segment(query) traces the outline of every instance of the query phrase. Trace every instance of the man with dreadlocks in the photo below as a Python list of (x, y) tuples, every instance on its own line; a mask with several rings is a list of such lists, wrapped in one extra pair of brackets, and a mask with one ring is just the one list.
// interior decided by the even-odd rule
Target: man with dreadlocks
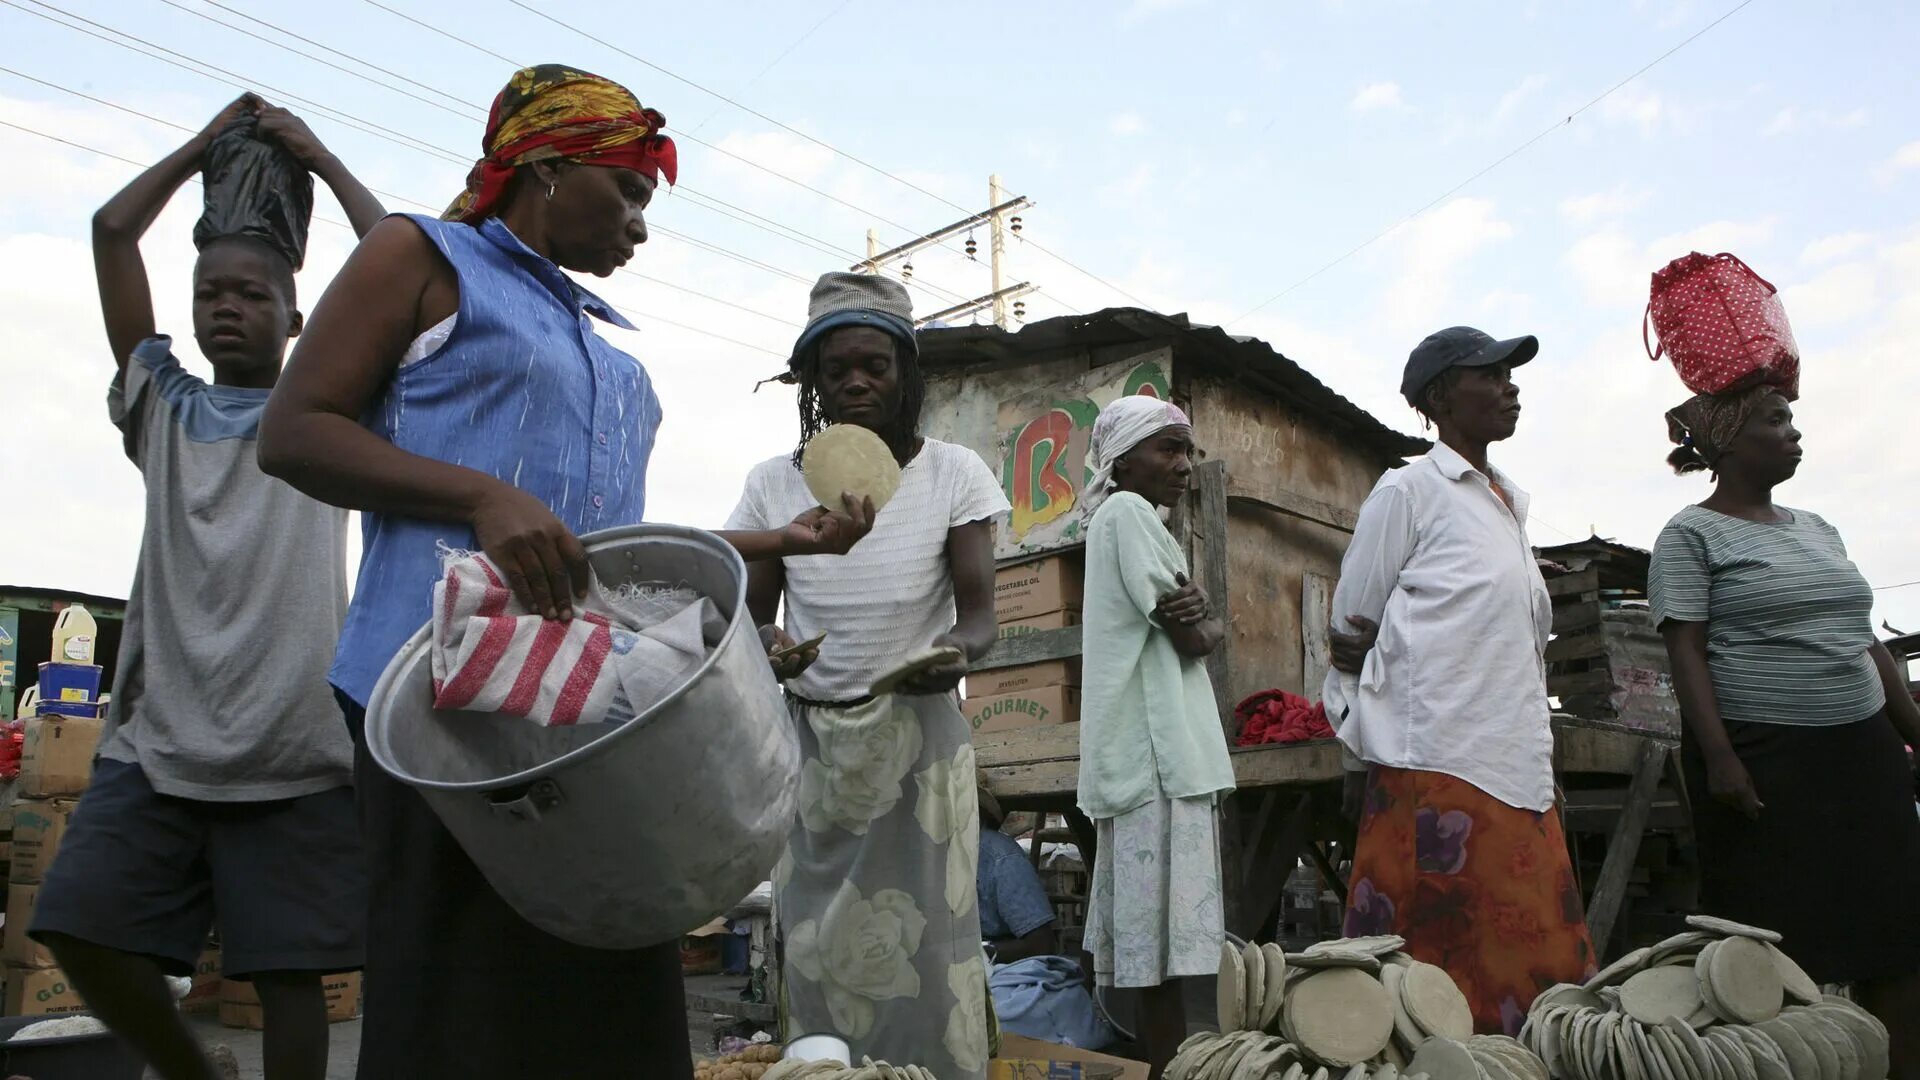
[[(994, 641), (992, 518), (1010, 507), (995, 477), (975, 452), (918, 433), (923, 386), (907, 293), (899, 283), (874, 275), (830, 273), (812, 291), (808, 325), (793, 347), (788, 378), (799, 386), (803, 442), (830, 424), (859, 424), (885, 439), (902, 467), (900, 486), (860, 545), (844, 558), (790, 557), (749, 566), (749, 601), (757, 622), (769, 622), (784, 599), (784, 628), (796, 641), (827, 634), (816, 660), (784, 671), (803, 750), (800, 805), (788, 853), (775, 873), (791, 1031), (838, 1034), (861, 1056), (920, 1065), (945, 1080), (980, 1080), (988, 1057), (986, 977), (976, 896), (978, 841), (974, 754), (955, 692), (967, 662), (930, 670), (877, 698), (869, 694), (873, 679), (909, 654), (930, 646), (953, 646), (969, 659), (983, 655)], [(753, 470), (728, 528), (757, 531), (813, 504), (794, 453), (763, 462)]]
[[(1914, 814), (1915, 781), (1906, 746), (1920, 744), (1920, 714), (1897, 665), (1872, 630), (1873, 593), (1832, 526), (1811, 512), (1776, 505), (1772, 491), (1797, 473), (1803, 456), (1790, 405), (1793, 386), (1760, 385), (1728, 393), (1698, 395), (1667, 414), (1673, 467), (1682, 474), (1711, 471), (1716, 489), (1701, 503), (1683, 508), (1659, 535), (1649, 569), (1652, 612), (1665, 640), (1684, 723), (1682, 753), (1701, 862), (1702, 910), (1784, 933), (1795, 960), (1819, 983), (1852, 983), (1859, 1002), (1883, 1021), (1893, 1038), (1893, 1078), (1920, 1078), (1920, 939), (1911, 922), (1920, 900), (1920, 821)], [(1849, 875), (1806, 875), (1806, 866), (1874, 867), (1870, 887)]]

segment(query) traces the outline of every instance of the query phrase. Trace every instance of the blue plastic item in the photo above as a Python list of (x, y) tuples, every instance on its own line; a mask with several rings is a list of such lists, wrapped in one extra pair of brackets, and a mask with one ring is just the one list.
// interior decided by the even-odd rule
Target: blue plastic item
[(90, 718), (98, 719), (104, 716), (105, 706), (101, 701), (81, 702), (50, 701), (43, 698), (36, 704), (37, 716), (48, 716)]
[(58, 662), (45, 662), (38, 665), (38, 684), (42, 701), (76, 702), (81, 703), (97, 702), (102, 682), (102, 669), (101, 665)]
[(6, 1075), (29, 1077), (33, 1080), (142, 1080), (144, 1063), (129, 1047), (114, 1035), (107, 1033), (62, 1037), (19, 1043), (7, 1042), (15, 1032), (33, 1023), (87, 1014), (65, 1014), (58, 1016), (0, 1017), (0, 1057)]

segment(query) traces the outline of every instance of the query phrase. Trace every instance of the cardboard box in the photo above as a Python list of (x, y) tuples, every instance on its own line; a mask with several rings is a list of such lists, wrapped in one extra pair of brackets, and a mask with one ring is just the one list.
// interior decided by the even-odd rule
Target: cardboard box
[(82, 794), (90, 777), (93, 758), (102, 734), (103, 721), (98, 719), (41, 716), (26, 721), (19, 779), (19, 790), (22, 797), (34, 798)]
[(1046, 631), (1062, 629), (1081, 624), (1081, 613), (1076, 610), (1062, 610), (1030, 618), (999, 622), (997, 638), (1002, 640)]
[(216, 947), (209, 947), (202, 954), (196, 964), (192, 979), (192, 987), (180, 1006), (183, 1011), (192, 1012), (216, 1011), (219, 1004), (223, 982), (221, 951)]
[(35, 705), (34, 716), (67, 717), (98, 720), (104, 719), (106, 708), (105, 699), (89, 702), (38, 701)]
[[(251, 983), (223, 979), (220, 990), (219, 1019), (223, 1026), (261, 1030), (265, 1027), (262, 1007)], [(322, 983), (326, 998), (328, 1023), (336, 1023), (358, 1017), (361, 975), (358, 971), (324, 976)]]
[(102, 678), (102, 666), (93, 664), (44, 662), (38, 665), (38, 686), (42, 702), (90, 703), (99, 700)]
[(1018, 621), (1065, 610), (1078, 611), (1081, 605), (1084, 572), (1082, 558), (1077, 553), (1050, 557), (1001, 569), (996, 574), (994, 598), (996, 615), (1002, 622)]
[(43, 1016), (83, 1012), (87, 1011), (85, 1004), (58, 968), (44, 968), (32, 969), (9, 967), (6, 973), (4, 1000), (4, 1014), (11, 1016)]
[(961, 705), (974, 734), (978, 734), (1027, 727), (1079, 722), (1080, 694), (1079, 688), (1068, 686), (1054, 686), (998, 696), (972, 696)]
[(28, 884), (41, 882), (53, 861), (78, 801), (70, 798), (24, 799), (15, 805), (15, 827), (8, 882)]
[(1077, 687), (1081, 685), (1082, 662), (1080, 656), (970, 673), (966, 678), (969, 698), (994, 697), (1058, 686)]
[(35, 884), (16, 884), (8, 886), (4, 937), (0, 942), (0, 954), (8, 966), (26, 968), (52, 968), (57, 962), (45, 947), (27, 936), (36, 903), (39, 886)]
[(1147, 1063), (1041, 1041), (1003, 1032), (999, 1056), (989, 1063), (988, 1080), (1146, 1080), (1150, 1071)]

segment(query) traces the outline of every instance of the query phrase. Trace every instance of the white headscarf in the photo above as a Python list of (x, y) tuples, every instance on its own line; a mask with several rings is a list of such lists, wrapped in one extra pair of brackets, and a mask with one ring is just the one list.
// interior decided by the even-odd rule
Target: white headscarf
[(1090, 516), (1116, 488), (1113, 474), (1115, 462), (1145, 440), (1168, 427), (1191, 427), (1191, 422), (1181, 409), (1171, 403), (1147, 395), (1130, 395), (1117, 398), (1102, 409), (1093, 427), (1087, 459), (1092, 475), (1082, 496), (1086, 512)]

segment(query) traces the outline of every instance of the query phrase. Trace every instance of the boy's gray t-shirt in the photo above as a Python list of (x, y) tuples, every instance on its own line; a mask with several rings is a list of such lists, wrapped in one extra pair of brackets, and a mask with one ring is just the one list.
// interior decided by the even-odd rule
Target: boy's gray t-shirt
[(101, 756), (139, 765), (155, 790), (176, 797), (233, 802), (290, 798), (351, 784), (352, 746), (326, 677), (346, 610), (346, 511), (320, 504), (260, 470), (256, 460), (256, 431), (270, 391), (213, 385), (180, 368), (164, 335), (142, 341), (108, 392), (109, 415), (124, 434), (126, 452), (144, 475), (146, 517), (139, 561), (128, 605)]

